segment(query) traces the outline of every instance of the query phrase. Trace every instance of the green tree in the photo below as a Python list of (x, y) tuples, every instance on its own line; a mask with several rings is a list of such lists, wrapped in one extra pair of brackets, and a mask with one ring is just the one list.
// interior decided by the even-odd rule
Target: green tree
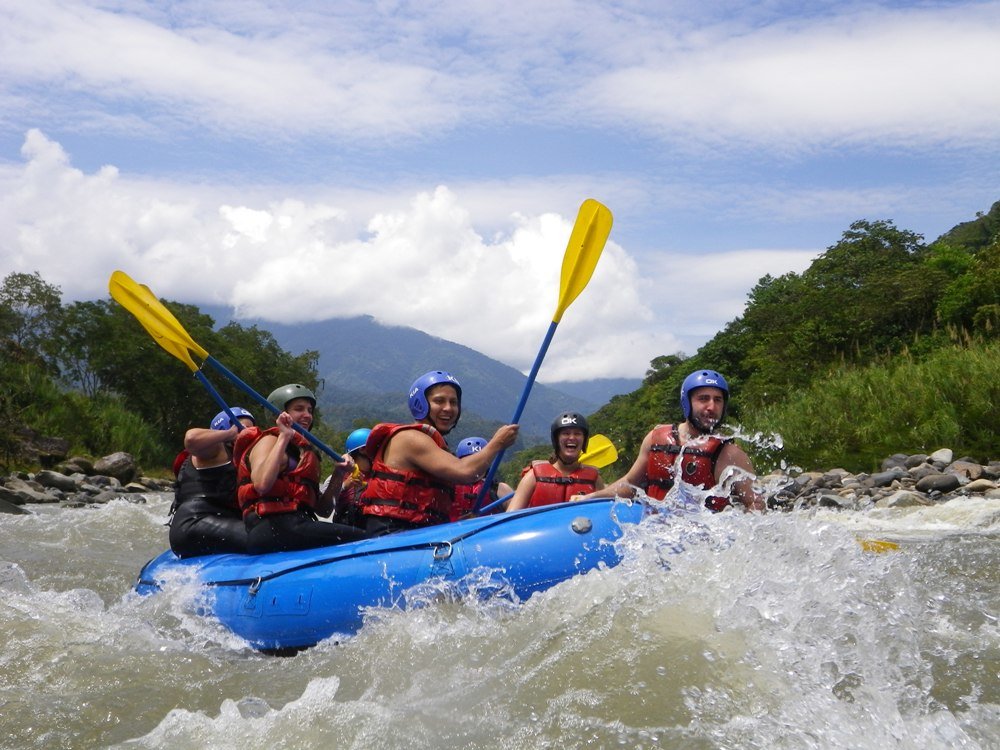
[(61, 309), (61, 292), (59, 288), (44, 281), (37, 271), (31, 274), (14, 272), (5, 277), (0, 288), (0, 337), (11, 341), (20, 348), (40, 353), (44, 351), (43, 345), (50, 335)]

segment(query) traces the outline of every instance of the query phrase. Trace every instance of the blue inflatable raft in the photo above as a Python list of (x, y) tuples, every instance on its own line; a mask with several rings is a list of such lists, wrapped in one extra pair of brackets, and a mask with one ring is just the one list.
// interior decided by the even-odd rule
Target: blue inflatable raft
[(220, 554), (181, 560), (168, 550), (145, 565), (135, 587), (140, 594), (154, 593), (176, 582), (193, 580), (205, 587), (204, 613), (215, 617), (255, 648), (266, 651), (305, 648), (333, 636), (355, 634), (362, 626), (365, 607), (410, 607), (405, 593), (422, 584), (440, 585), (453, 595), (484, 594), (478, 583), (486, 572), (494, 591), (498, 585), (505, 595), (520, 600), (602, 565), (612, 567), (622, 560), (614, 542), (622, 536), (624, 524), (637, 524), (649, 508), (643, 503), (610, 499), (601, 499), (481, 517), (329, 547), (261, 555)]

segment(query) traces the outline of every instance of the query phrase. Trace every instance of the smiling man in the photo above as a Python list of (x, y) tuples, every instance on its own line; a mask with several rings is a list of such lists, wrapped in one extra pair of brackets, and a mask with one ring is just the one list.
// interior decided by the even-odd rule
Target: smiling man
[(378, 534), (448, 522), (456, 484), (472, 484), (483, 477), (495, 456), (515, 442), (519, 430), (516, 424), (502, 426), (480, 451), (461, 459), (449, 452), (444, 438), (458, 423), (461, 413), (462, 388), (457, 379), (446, 371), (434, 370), (416, 379), (409, 390), (408, 405), (415, 422), (408, 424), (379, 424), (373, 428), (364, 450), (373, 462), (371, 478), (362, 498), (366, 531)]
[(697, 370), (686, 377), (680, 388), (680, 402), (685, 421), (678, 425), (658, 425), (645, 436), (634, 464), (625, 475), (603, 489), (591, 493), (584, 497), (619, 496), (632, 496), (634, 486), (644, 489), (649, 497), (662, 500), (678, 482), (704, 490), (719, 491), (704, 500), (709, 510), (720, 511), (731, 505), (734, 500), (748, 510), (764, 511), (765, 503), (752, 489), (753, 467), (745, 452), (730, 439), (717, 435), (716, 430), (724, 420), (729, 398), (729, 387), (724, 377), (714, 370)]

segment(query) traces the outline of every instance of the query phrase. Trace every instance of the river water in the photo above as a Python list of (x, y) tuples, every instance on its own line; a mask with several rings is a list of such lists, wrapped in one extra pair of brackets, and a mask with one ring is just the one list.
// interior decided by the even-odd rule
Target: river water
[[(373, 611), (360, 635), (340, 643), (325, 642), (290, 659), (255, 653), (213, 621), (194, 614), (194, 591), (139, 597), (130, 590), (140, 566), (166, 546), (167, 495), (152, 495), (144, 505), (121, 500), (92, 509), (39, 508), (35, 516), (0, 515), (0, 744), (10, 748), (793, 748), (1000, 748), (1000, 500), (970, 498), (917, 510), (713, 515), (644, 523), (625, 534), (623, 565), (576, 578), (516, 606), (506, 601), (433, 603), (414, 612)], [(879, 554), (864, 550), (858, 538), (894, 540), (901, 548)]]

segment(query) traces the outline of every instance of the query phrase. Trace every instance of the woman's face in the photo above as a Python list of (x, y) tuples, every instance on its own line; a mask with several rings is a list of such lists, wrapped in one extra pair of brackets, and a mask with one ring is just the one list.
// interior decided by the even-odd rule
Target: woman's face
[(295, 423), (307, 430), (311, 427), (313, 420), (314, 407), (311, 401), (305, 398), (297, 398), (286, 403), (285, 410), (292, 418)]

